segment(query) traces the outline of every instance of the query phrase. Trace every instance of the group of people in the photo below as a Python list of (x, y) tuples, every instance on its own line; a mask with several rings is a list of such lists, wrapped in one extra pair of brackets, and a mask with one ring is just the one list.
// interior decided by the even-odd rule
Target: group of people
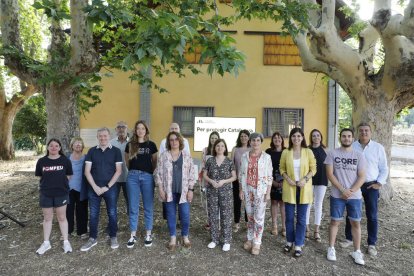
[[(310, 208), (314, 207), (314, 222), (313, 239), (318, 242), (322, 240), (319, 232), (323, 211), (323, 201), (329, 180), (332, 184), (330, 202), (330, 216), (328, 260), (335, 261), (336, 257), (334, 246), (339, 224), (347, 210), (346, 240), (340, 243), (341, 247), (355, 246), (351, 255), (357, 264), (365, 264), (360, 248), (361, 238), (362, 197), (364, 198), (368, 229), (368, 254), (377, 255), (376, 243), (378, 230), (377, 221), (379, 190), (387, 181), (388, 169), (384, 148), (371, 139), (371, 130), (369, 124), (361, 123), (358, 127), (359, 139), (354, 141), (353, 129), (343, 129), (340, 133), (341, 148), (329, 151), (325, 148), (321, 131), (314, 129), (310, 132), (308, 147), (302, 128), (293, 128), (290, 132), (286, 149), (282, 133), (276, 132), (271, 136), (270, 148), (262, 151), (263, 134), (240, 130), (234, 149), (230, 153), (225, 142), (216, 131), (210, 134), (208, 145), (203, 151), (200, 179), (206, 189), (208, 222), (211, 240), (207, 246), (211, 249), (222, 243), (222, 251), (230, 251), (233, 232), (239, 232), (242, 209), (244, 209), (247, 226), (247, 238), (243, 248), (255, 256), (259, 254), (265, 223), (266, 203), (271, 200), (272, 234), (286, 236), (286, 242), (282, 250), (296, 257), (302, 256), (306, 238), (310, 238)], [(149, 139), (149, 129), (144, 121), (136, 122), (130, 140), (126, 123), (121, 121), (116, 126), (117, 137), (111, 140), (109, 128), (102, 128), (97, 131), (98, 145), (89, 149), (85, 157), (82, 153), (84, 146), (82, 138), (73, 138), (70, 144), (71, 153), (64, 155), (60, 140), (52, 139), (47, 143), (47, 155), (39, 159), (36, 168), (36, 175), (40, 177), (40, 203), (44, 217), (43, 229), (44, 242), (36, 252), (41, 255), (51, 248), (49, 240), (52, 226), (53, 208), (56, 213), (62, 235), (64, 253), (72, 251), (68, 236), (74, 232), (74, 217), (76, 217), (76, 234), (89, 240), (81, 247), (81, 251), (87, 251), (97, 244), (98, 229), (101, 199), (105, 201), (108, 218), (107, 232), (112, 249), (118, 248), (117, 231), (117, 202), (121, 188), (125, 198), (129, 220), (130, 236), (125, 246), (132, 249), (137, 241), (140, 198), (144, 209), (145, 237), (144, 246), (152, 246), (152, 236), (155, 186), (158, 186), (158, 197), (163, 203), (163, 213), (168, 225), (170, 240), (167, 244), (168, 250), (174, 251), (179, 241), (185, 248), (192, 248), (189, 237), (190, 219), (190, 208), (197, 179), (187, 140), (181, 136), (178, 124), (172, 123), (167, 137), (161, 143), (158, 151), (156, 144)], [(181, 240), (177, 240), (177, 220), (181, 226)], [(281, 231), (278, 230), (278, 211), (281, 215)], [(89, 237), (87, 233), (88, 204), (89, 208)]]

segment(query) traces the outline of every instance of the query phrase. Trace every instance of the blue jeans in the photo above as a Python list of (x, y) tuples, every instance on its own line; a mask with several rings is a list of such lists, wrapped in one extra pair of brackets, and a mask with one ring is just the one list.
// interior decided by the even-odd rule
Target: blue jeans
[(154, 190), (153, 175), (149, 173), (137, 170), (130, 170), (128, 173), (127, 181), (126, 185), (129, 203), (129, 217), (130, 231), (137, 231), (138, 227), (139, 210), (140, 200), (140, 195), (142, 195), (142, 198), (144, 210), (144, 216), (145, 226), (146, 230), (152, 230), (153, 226), (153, 214)]
[[(291, 204), (285, 202), (286, 227), (286, 234), (287, 242), (293, 243), (297, 246), (303, 246), (305, 241), (306, 221), (306, 217), (307, 211), (309, 204)], [(296, 216), (297, 214), (296, 221), (296, 230), (294, 224), (295, 208), (296, 206)]]
[(108, 233), (111, 238), (116, 236), (118, 228), (117, 225), (117, 207), (118, 189), (118, 185), (114, 185), (107, 191), (103, 195), (99, 196), (94, 192), (92, 188), (89, 189), (88, 194), (89, 198), (90, 218), (89, 229), (90, 227), (90, 237), (96, 239), (98, 232), (98, 227), (100, 212), (100, 207), (102, 198), (104, 199), (106, 206), (108, 218)]
[[(364, 199), (365, 204), (365, 208), (367, 220), (367, 224), (368, 240), (367, 238), (368, 245), (376, 245), (377, 240), (378, 228), (378, 208), (379, 190), (371, 188), (370, 190), (366, 188), (372, 184), (365, 184), (361, 187), (361, 191)], [(351, 226), (347, 215), (346, 223), (346, 227), (345, 231), (347, 240), (352, 240)]]
[(176, 222), (177, 224), (176, 215), (176, 207), (178, 204), (178, 208), (181, 222), (181, 236), (189, 236), (190, 214), (190, 204), (187, 202), (179, 204), (181, 194), (177, 193), (173, 193), (173, 200), (170, 202), (165, 202), (167, 221), (168, 226), (170, 234), (170, 236), (176, 236)]

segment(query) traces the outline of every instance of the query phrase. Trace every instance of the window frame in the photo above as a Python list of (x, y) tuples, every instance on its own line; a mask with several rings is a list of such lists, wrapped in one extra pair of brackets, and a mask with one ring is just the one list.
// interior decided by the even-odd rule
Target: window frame
[[(173, 106), (173, 121), (179, 124), (181, 133), (184, 137), (194, 137), (194, 126), (195, 122), (194, 118), (197, 117), (214, 117), (215, 111), (215, 110), (214, 106)], [(190, 109), (191, 111), (191, 121), (189, 120), (183, 120), (181, 115), (179, 119), (179, 113), (181, 111), (185, 111), (186, 109)], [(189, 123), (191, 122), (191, 131), (189, 132), (186, 130), (188, 129), (185, 125)], [(197, 108), (199, 112), (200, 111), (205, 110), (206, 114), (196, 114)]]
[[(283, 138), (289, 138), (289, 132), (293, 128), (289, 126), (298, 127), (304, 129), (304, 108), (288, 108), (268, 107), (264, 107), (263, 109), (262, 128), (264, 137), (271, 137), (274, 132), (278, 131), (282, 134)], [(280, 127), (269, 126), (269, 116), (270, 112), (275, 113), (273, 112), (278, 112), (281, 114), (277, 115), (282, 122), (276, 122)], [(297, 117), (298, 122), (294, 124), (291, 124), (288, 122), (289, 118), (286, 118), (288, 112), (295, 112)]]

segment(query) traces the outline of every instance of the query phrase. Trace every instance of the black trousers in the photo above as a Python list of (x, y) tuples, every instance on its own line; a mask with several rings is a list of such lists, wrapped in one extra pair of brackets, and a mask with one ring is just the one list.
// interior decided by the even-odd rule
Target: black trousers
[(87, 233), (88, 215), (88, 200), (80, 201), (80, 193), (74, 190), (70, 190), (69, 197), (69, 203), (67, 206), (66, 214), (68, 222), (68, 233), (71, 234), (74, 230), (74, 219), (76, 215), (76, 231), (77, 235), (81, 235)]
[[(233, 182), (233, 198), (234, 216), (234, 222), (236, 223), (240, 223), (241, 215), (241, 208), (242, 202), (239, 195), (239, 184), (238, 180), (237, 180)], [(245, 219), (246, 223), (248, 221), (246, 211), (245, 214)]]

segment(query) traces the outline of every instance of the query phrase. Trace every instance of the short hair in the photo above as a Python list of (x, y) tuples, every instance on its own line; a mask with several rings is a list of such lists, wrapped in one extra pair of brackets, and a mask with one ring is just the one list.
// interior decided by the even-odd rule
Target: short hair
[(273, 138), (276, 136), (278, 136), (282, 139), (282, 143), (281, 144), (282, 150), (285, 149), (284, 143), (284, 139), (280, 132), (277, 131), (273, 133), (271, 138), (270, 145), (271, 150), (276, 150), (276, 147), (273, 142)]
[(181, 134), (177, 132), (173, 131), (171, 132), (169, 132), (166, 138), (166, 147), (169, 152), (171, 149), (170, 141), (169, 140), (171, 135), (176, 135), (177, 139), (178, 137), (179, 145), (179, 150), (183, 150), (184, 148), (184, 140)]
[(289, 137), (289, 144), (288, 149), (291, 150), (293, 146), (292, 139), (291, 139), (294, 134), (299, 132), (303, 138), (302, 143), (301, 141), (301, 146), (302, 148), (306, 148), (307, 147), (306, 140), (304, 133), (302, 129), (298, 127), (294, 127), (290, 132)]
[(362, 122), (358, 125), (358, 129), (361, 127), (365, 126), (369, 127), (370, 131), (371, 130), (371, 126), (366, 122)]
[(110, 130), (108, 129), (110, 128), (104, 127), (100, 127), (102, 128), (98, 128), (97, 133), (103, 132), (106, 131), (109, 133), (107, 134), (111, 134)]
[(217, 154), (215, 147), (216, 147), (218, 143), (223, 142), (224, 146), (225, 144), (225, 149), (224, 156), (228, 156), (228, 150), (227, 145), (224, 139), (217, 139), (214, 144), (213, 146), (212, 153), (213, 156), (216, 156)]
[(264, 138), (263, 134), (258, 132), (255, 132), (251, 133), (249, 137), (249, 141), (250, 141), (259, 137), (261, 140), (262, 143), (264, 139)]
[(83, 150), (85, 146), (84, 143), (83, 139), (80, 137), (75, 137), (71, 139), (70, 144), (70, 150), (73, 150), (73, 146), (75, 142), (80, 142), (82, 145), (82, 150)]
[(116, 127), (122, 126), (127, 127), (127, 123), (124, 121), (119, 121), (116, 123)]
[[(242, 129), (244, 130), (239, 131), (238, 137), (236, 141), (236, 148), (242, 147), (241, 140), (241, 138), (240, 138), (242, 134), (246, 134), (249, 138), (250, 135), (250, 132), (246, 129)], [(250, 140), (248, 140), (248, 143), (247, 145), (249, 148), (250, 144)]]
[(352, 137), (354, 137), (354, 131), (350, 128), (345, 128), (341, 130), (339, 134), (340, 138), (341, 137), (343, 132), (348, 131), (352, 133)]

